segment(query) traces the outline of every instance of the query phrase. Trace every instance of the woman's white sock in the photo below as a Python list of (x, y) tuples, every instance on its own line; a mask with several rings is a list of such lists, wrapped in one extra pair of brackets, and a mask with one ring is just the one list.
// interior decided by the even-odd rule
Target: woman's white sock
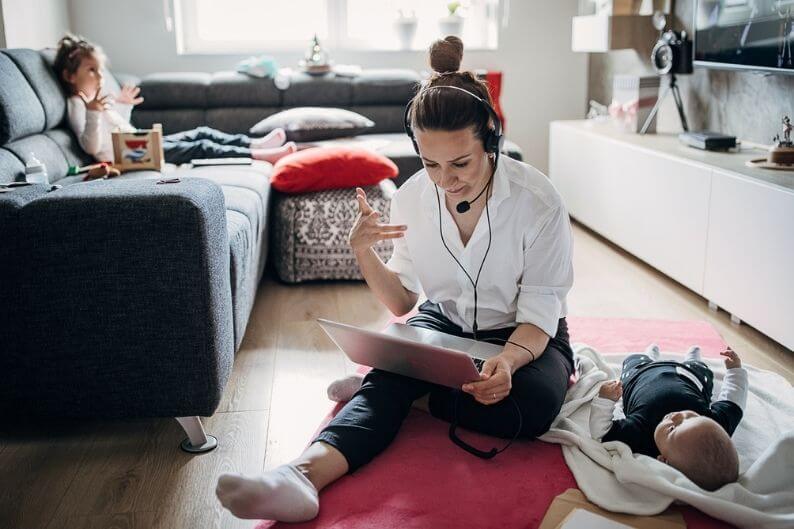
[(310, 520), (316, 517), (319, 511), (318, 492), (310, 480), (293, 465), (282, 465), (256, 478), (247, 478), (238, 474), (224, 474), (219, 477), (216, 489), (216, 494), (223, 506), (238, 518), (272, 520), (287, 522), (298, 522)]
[(364, 376), (357, 373), (343, 377), (332, 382), (327, 389), (327, 395), (330, 400), (338, 402), (345, 402), (350, 400), (362, 385)]

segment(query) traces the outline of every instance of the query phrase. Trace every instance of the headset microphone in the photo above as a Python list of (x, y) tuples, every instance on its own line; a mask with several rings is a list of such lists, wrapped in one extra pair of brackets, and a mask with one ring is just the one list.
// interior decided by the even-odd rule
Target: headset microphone
[(460, 202), (456, 205), (456, 211), (461, 214), (466, 212), (470, 210), (471, 204), (478, 200), (481, 195), (485, 192), (488, 187), (488, 184), (490, 184), (490, 178), (489, 182), (483, 189), (475, 198), (470, 201), (465, 200)]

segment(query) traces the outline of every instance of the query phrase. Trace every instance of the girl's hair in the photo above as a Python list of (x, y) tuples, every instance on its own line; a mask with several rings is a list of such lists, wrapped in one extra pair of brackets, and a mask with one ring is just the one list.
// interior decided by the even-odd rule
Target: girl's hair
[(486, 101), (489, 105), (493, 105), (486, 83), (482, 82), (470, 71), (459, 71), (463, 53), (463, 42), (456, 36), (448, 36), (434, 42), (429, 49), (429, 61), (434, 73), (428, 82), (423, 84), (410, 103), (409, 118), (412, 128), (451, 131), (473, 127), (476, 136), (482, 141), (487, 136), (488, 130), (494, 126), (491, 122), (491, 117), (485, 107), (469, 95), (458, 90), (442, 89), (430, 89), (437, 86), (453, 86), (467, 90)]
[(70, 82), (66, 80), (66, 74), (75, 74), (84, 58), (94, 56), (103, 61), (105, 60), (105, 55), (101, 48), (80, 36), (70, 34), (66, 34), (59, 42), (57, 51), (53, 66), (57, 76), (63, 87), (69, 93), (74, 93), (74, 88)]

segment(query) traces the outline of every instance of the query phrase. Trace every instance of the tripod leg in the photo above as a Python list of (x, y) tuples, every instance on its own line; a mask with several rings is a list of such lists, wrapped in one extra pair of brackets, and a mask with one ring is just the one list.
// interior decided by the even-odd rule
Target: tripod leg
[(657, 100), (653, 108), (647, 118), (643, 126), (640, 131), (642, 135), (646, 134), (664, 100), (669, 90), (668, 86)]
[(678, 85), (677, 84), (671, 87), (681, 121), (682, 127), (685, 132), (689, 131), (688, 125), (684, 110), (683, 104)]

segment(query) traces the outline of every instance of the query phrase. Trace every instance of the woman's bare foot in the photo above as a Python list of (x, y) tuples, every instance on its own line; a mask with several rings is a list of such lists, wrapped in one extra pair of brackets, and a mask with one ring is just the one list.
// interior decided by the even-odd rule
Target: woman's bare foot
[(279, 147), (285, 144), (286, 138), (286, 133), (283, 128), (276, 128), (265, 136), (260, 138), (252, 138), (250, 146), (251, 149), (266, 149)]
[(280, 159), (297, 151), (297, 145), (293, 142), (289, 142), (281, 147), (268, 149), (251, 149), (251, 156), (253, 159), (265, 161), (272, 163), (276, 163)]

